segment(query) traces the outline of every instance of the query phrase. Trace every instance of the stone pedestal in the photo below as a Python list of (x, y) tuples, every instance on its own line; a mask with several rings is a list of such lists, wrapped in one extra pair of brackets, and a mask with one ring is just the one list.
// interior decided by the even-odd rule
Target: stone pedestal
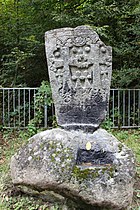
[[(29, 144), (21, 149), (16, 155), (12, 157), (11, 164), (11, 174), (14, 185), (24, 186), (41, 191), (48, 190), (56, 193), (72, 200), (82, 209), (109, 209), (113, 210), (126, 209), (130, 204), (132, 199), (133, 193), (134, 176), (135, 172), (134, 167), (134, 157), (132, 151), (122, 144), (113, 136), (103, 129), (99, 129), (92, 134), (87, 134), (80, 131), (67, 131), (58, 128), (42, 132), (34, 136), (30, 139)], [(87, 143), (91, 145), (90, 151), (87, 147)]]

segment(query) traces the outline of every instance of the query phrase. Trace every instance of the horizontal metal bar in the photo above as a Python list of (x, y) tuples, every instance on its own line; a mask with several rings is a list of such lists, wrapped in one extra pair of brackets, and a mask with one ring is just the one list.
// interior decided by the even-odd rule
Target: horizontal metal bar
[(112, 129), (117, 128), (128, 128), (126, 129), (133, 128), (140, 128), (140, 126), (119, 126), (121, 127), (117, 126), (113, 126), (115, 127), (111, 127)]
[(23, 88), (25, 87), (22, 88), (0, 88), (0, 90), (11, 90), (15, 89), (16, 90), (20, 90), (18, 89), (24, 90), (24, 89), (28, 90), (31, 89), (29, 90), (33, 89), (32, 90), (36, 89), (36, 90), (40, 88), (36, 88), (28, 87), (30, 88), (27, 87)]
[[(18, 88), (0, 88), (0, 90), (4, 90), (2, 89), (6, 90), (10, 89), (8, 90), (17, 89), (22, 89), (20, 90), (25, 89), (29, 89), (27, 90), (32, 89), (36, 89), (36, 90), (40, 88), (38, 87), (22, 87)], [(117, 89), (111, 88), (110, 91), (114, 90), (118, 91), (129, 90), (133, 90), (131, 91), (136, 90), (140, 90), (140, 89), (118, 89), (120, 88)]]
[(127, 90), (125, 91), (129, 90), (133, 90), (131, 91), (136, 90), (140, 90), (140, 89), (118, 89), (120, 88), (116, 89), (111, 88), (110, 90), (113, 91), (111, 90), (121, 91), (125, 90), (123, 91)]
[[(111, 129), (116, 129), (121, 128), (119, 129), (127, 128), (125, 129), (134, 128), (140, 128), (140, 126), (123, 126), (119, 127), (117, 126), (113, 126), (115, 127), (111, 127)], [(16, 127), (10, 126), (12, 127), (7, 126), (3, 126), (3, 128), (7, 129), (11, 129), (9, 128), (14, 129), (14, 128), (17, 129), (15, 128), (21, 129), (28, 128), (28, 126), (22, 127)], [(42, 128), (44, 128), (43, 125)], [(39, 128), (38, 126), (37, 128)]]

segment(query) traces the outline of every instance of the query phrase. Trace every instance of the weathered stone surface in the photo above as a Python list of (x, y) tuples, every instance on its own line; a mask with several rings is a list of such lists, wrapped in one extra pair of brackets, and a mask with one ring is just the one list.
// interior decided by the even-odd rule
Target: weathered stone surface
[[(92, 210), (111, 209), (113, 210), (126, 209), (131, 202), (133, 191), (133, 180), (135, 172), (134, 167), (134, 159), (133, 154), (130, 149), (129, 149), (121, 143), (113, 136), (103, 129), (99, 129), (92, 134), (90, 133), (83, 133), (83, 131), (68, 131), (56, 128), (58, 129), (47, 130), (32, 137), (27, 145), (20, 149), (18, 153), (13, 156), (11, 160), (11, 175), (14, 184), (27, 186), (40, 191), (47, 190), (53, 191), (76, 202), (80, 207), (80, 209), (88, 209)], [(89, 150), (86, 149), (87, 141), (90, 146)]]
[(56, 113), (58, 124), (66, 129), (82, 129), (86, 131), (95, 130), (105, 118), (109, 96), (111, 76), (112, 70), (112, 62), (111, 47), (104, 44), (100, 39), (96, 32), (87, 26), (79, 26), (76, 28), (67, 28), (57, 29), (46, 32), (45, 39), (46, 53), (48, 65), (50, 80), (52, 88), (52, 92), (55, 105)]

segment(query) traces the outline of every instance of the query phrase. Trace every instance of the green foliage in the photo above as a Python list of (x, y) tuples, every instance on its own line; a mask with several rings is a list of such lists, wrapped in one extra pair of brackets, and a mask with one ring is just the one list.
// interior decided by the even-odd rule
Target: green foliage
[[(23, 86), (22, 82), (24, 81), (23, 79), (26, 69), (25, 61), (30, 57), (34, 55), (30, 53), (25, 53), (25, 52), (20, 50), (18, 49), (20, 48), (16, 47), (9, 53), (11, 54), (3, 55), (2, 58), (2, 68), (1, 83), (2, 86), (9, 86), (14, 87), (20, 84), (20, 86)], [(8, 75), (7, 73), (8, 71)]]
[[(37, 129), (42, 126), (42, 122), (44, 119), (44, 107), (45, 105), (48, 111), (52, 106), (53, 100), (52, 100), (50, 84), (48, 82), (44, 81), (41, 84), (40, 88), (39, 88), (37, 93), (35, 97), (35, 114), (34, 118), (30, 121), (27, 128), (28, 134), (30, 136), (31, 136), (37, 133)], [(55, 122), (54, 118), (53, 120), (53, 124)]]
[[(1, 52), (0, 57), (3, 58), (1, 61), (0, 71), (1, 77), (0, 83), (4, 86), (9, 86), (13, 85), (12, 77), (13, 75), (15, 85), (23, 84), (25, 83), (29, 86), (39, 86), (43, 79), (48, 80), (48, 76), (46, 66), (46, 60), (44, 50), (44, 41), (43, 39), (45, 31), (56, 28), (65, 27), (73, 27), (85, 24), (89, 25), (98, 32), (103, 41), (113, 47), (113, 72), (112, 87), (127, 87), (131, 88), (140, 87), (140, 71), (138, 67), (140, 50), (139, 51), (140, 39), (139, 41), (140, 33), (139, 27), (140, 17), (140, 5), (138, 0), (129, 0), (125, 1), (119, 0), (99, 0), (95, 1), (87, 0), (47, 0), (43, 1), (37, 0), (32, 1), (28, 0), (21, 1), (15, 0), (2, 0), (0, 7), (1, 16), (0, 23), (0, 34), (1, 32), (0, 42)], [(11, 58), (13, 49), (19, 49), (19, 58), (16, 54), (16, 61), (18, 61), (18, 66), (13, 57), (11, 63)]]
[(118, 130), (113, 130), (112, 132), (114, 136), (115, 134), (115, 137), (125, 144), (126, 144), (130, 149), (131, 147), (136, 156), (138, 162), (140, 163), (140, 153), (138, 149), (140, 144), (140, 129), (136, 129), (138, 130), (120, 130), (118, 133)]
[(103, 123), (101, 125), (102, 128), (110, 131), (113, 125), (113, 124), (110, 118), (108, 116), (105, 120), (104, 122), (103, 120)]
[[(33, 8), (30, 4), (30, 1), (6, 0), (2, 0), (0, 6), (1, 17), (0, 22), (0, 31), (1, 35), (0, 39), (1, 55), (0, 53), (1, 60), (1, 64), (0, 73), (2, 76), (0, 83), (4, 86), (12, 86), (13, 82), (11, 79), (11, 77), (16, 75), (16, 84), (13, 85), (18, 85), (25, 82), (28, 86), (32, 80), (32, 86), (36, 86), (34, 84), (38, 77), (39, 73), (34, 74), (34, 69), (39, 70), (37, 62), (41, 68), (40, 61), (36, 62), (36, 58), (39, 52), (39, 48), (42, 44), (42, 40), (38, 41), (36, 37), (36, 33), (34, 33), (34, 28), (32, 27), (33, 21)], [(33, 79), (33, 75), (36, 75), (36, 79)], [(13, 51), (15, 53), (13, 56)], [(9, 75), (9, 80), (7, 79)], [(3, 83), (3, 79), (5, 80)], [(43, 49), (42, 50), (43, 53)]]
[(121, 87), (126, 88), (128, 87), (135, 88), (133, 87), (138, 88), (140, 87), (140, 83), (138, 78), (140, 78), (140, 69), (138, 68), (129, 68), (126, 66), (124, 66), (124, 67), (119, 70), (121, 71), (118, 71), (114, 72), (113, 77), (112, 86), (115, 87), (115, 86), (117, 87)]
[(9, 197), (7, 196), (4, 198), (2, 203), (0, 203), (0, 209), (3, 210), (7, 210), (11, 209), (18, 210), (22, 210), (26, 209), (31, 210), (57, 210), (59, 209), (57, 204), (54, 204), (54, 205), (50, 203), (46, 202), (47, 203), (39, 201), (36, 199), (35, 199), (32, 197), (21, 195), (23, 196), (19, 195), (21, 196)]

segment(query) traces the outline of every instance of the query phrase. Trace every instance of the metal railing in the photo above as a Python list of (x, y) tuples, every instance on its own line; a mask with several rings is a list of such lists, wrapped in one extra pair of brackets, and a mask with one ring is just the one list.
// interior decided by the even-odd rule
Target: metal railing
[[(36, 96), (38, 88), (0, 88), (0, 125), (5, 128), (26, 128), (30, 120), (34, 118), (36, 114), (36, 110), (35, 106)], [(140, 89), (111, 89), (110, 94), (109, 110), (108, 113), (112, 128), (136, 128), (140, 127)], [(43, 117), (41, 127), (47, 127), (49, 119), (52, 115), (52, 111), (48, 110), (47, 104), (44, 101), (43, 113), (44, 117)], [(45, 96), (47, 98), (47, 92)]]
[[(23, 128), (27, 127), (27, 126), (30, 121), (30, 120), (34, 118), (36, 114), (36, 110), (35, 106), (36, 96), (38, 88), (30, 88), (26, 87), (28, 88), (0, 88), (0, 115), (1, 113), (0, 120), (0, 124), (5, 128)], [(47, 106), (44, 102), (44, 122), (42, 122), (42, 126), (47, 127)]]
[(115, 128), (136, 128), (140, 127), (140, 89), (111, 89), (110, 94), (109, 113), (109, 117), (112, 123), (112, 127)]

